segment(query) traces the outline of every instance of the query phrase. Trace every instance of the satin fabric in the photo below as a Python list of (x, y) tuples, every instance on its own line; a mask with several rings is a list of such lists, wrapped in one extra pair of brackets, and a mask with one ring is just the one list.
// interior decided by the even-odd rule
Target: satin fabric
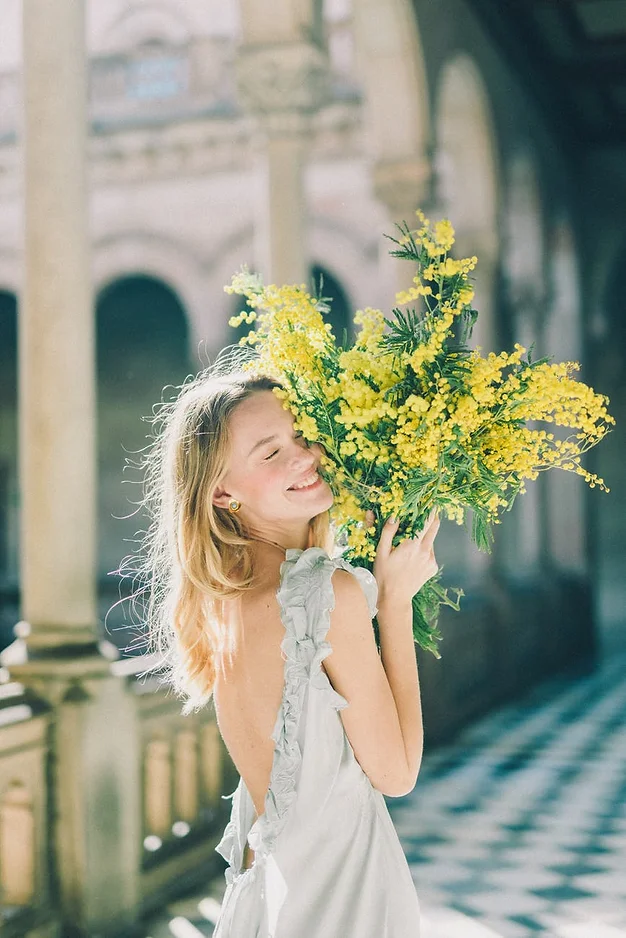
[[(334, 690), (321, 663), (332, 650), (326, 638), (335, 601), (331, 577), (336, 569), (346, 569), (359, 580), (366, 596), (372, 618), (376, 612), (377, 589), (374, 575), (339, 558), (331, 558), (323, 549), (314, 547), (303, 550), (288, 550), (280, 571), (280, 584), (277, 594), (286, 635), (281, 646), (285, 660), (283, 696), (272, 737), (276, 746), (264, 813), (257, 820), (251, 796), (241, 778), (233, 794), (230, 820), (216, 849), (227, 861), (226, 890), (213, 938), (420, 938), (420, 906), (408, 865), (382, 794), (374, 788), (357, 761), (341, 721), (340, 713), (349, 703)], [(256, 855), (252, 867), (242, 869), (246, 840)]]

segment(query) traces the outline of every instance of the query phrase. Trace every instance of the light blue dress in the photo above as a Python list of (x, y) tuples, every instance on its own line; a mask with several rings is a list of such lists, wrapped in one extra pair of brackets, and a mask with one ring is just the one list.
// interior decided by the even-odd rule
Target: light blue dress
[[(305, 550), (289, 549), (280, 570), (280, 583), (277, 596), (286, 633), (281, 646), (285, 660), (283, 696), (272, 737), (276, 745), (264, 813), (255, 819), (255, 807), (242, 778), (232, 796), (231, 818), (216, 849), (227, 860), (226, 891), (213, 938), (420, 938), (420, 907), (408, 864), (382, 794), (374, 788), (355, 757), (339, 713), (349, 702), (334, 690), (321, 663), (333, 650), (326, 638), (335, 601), (331, 575), (337, 569), (347, 570), (359, 580), (367, 598), (371, 617), (376, 613), (377, 585), (372, 573), (314, 547)], [(252, 867), (242, 870), (246, 839), (256, 856)]]

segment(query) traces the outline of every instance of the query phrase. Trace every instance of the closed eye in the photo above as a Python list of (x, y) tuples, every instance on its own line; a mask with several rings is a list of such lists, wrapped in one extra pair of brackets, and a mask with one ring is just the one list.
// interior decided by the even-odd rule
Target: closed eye
[[(294, 434), (294, 438), (298, 440), (304, 440), (303, 432), (297, 431)], [(275, 450), (267, 456), (266, 456), (264, 461), (267, 461), (273, 458), (279, 451), (279, 449)], [(306, 439), (305, 442), (306, 444)]]

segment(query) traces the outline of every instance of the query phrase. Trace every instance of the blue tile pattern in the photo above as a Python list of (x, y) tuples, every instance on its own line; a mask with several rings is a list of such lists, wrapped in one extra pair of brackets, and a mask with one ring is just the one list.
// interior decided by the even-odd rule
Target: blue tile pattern
[(403, 799), (386, 799), (406, 853), (419, 894), (425, 903), (453, 908), (487, 925), (504, 938), (559, 934), (577, 925), (591, 938), (609, 926), (626, 936), (626, 656), (620, 656), (591, 674), (556, 677), (533, 689), (521, 699), (485, 717), (461, 733), (454, 742), (425, 754), (415, 790)]
[[(501, 938), (626, 938), (626, 655), (590, 675), (562, 677), (544, 683), (519, 700), (469, 726), (454, 742), (425, 754), (416, 789), (404, 799), (386, 799), (413, 873), (424, 916), (422, 938), (467, 938), (479, 923)], [(219, 875), (204, 891), (172, 903), (146, 925), (145, 935), (154, 938), (210, 938), (223, 893), (224, 877)]]

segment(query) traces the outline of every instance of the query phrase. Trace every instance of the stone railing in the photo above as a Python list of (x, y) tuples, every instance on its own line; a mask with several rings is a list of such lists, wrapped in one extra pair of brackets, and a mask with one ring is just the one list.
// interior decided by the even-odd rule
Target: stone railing
[[(137, 771), (132, 773), (141, 791), (128, 792), (134, 804), (140, 805), (140, 822), (130, 835), (134, 842), (119, 847), (135, 856), (136, 921), (188, 887), (211, 878), (224, 867), (215, 850), (230, 811), (231, 802), (221, 797), (235, 789), (238, 776), (222, 742), (211, 706), (191, 715), (182, 717), (180, 701), (163, 689), (155, 678), (137, 676), (138, 662), (129, 659), (113, 663), (112, 669), (134, 703), (134, 744), (127, 752), (127, 758), (136, 760)], [(54, 820), (58, 817), (58, 794), (55, 790), (57, 715), (54, 705), (45, 703), (8, 678), (6, 671), (0, 668), (0, 729), (0, 938), (57, 938), (62, 917), (60, 895), (57, 887), (60, 857), (67, 856), (67, 842), (73, 835)], [(98, 805), (85, 805), (92, 823), (98, 823)], [(102, 740), (103, 747), (114, 743), (113, 736)]]
[(51, 871), (49, 866), (51, 814), (47, 778), (52, 713), (43, 703), (33, 700), (18, 683), (0, 684), (0, 935), (10, 938), (27, 935), (37, 938), (50, 938), (57, 933), (58, 921), (52, 904), (51, 885)]
[(140, 735), (142, 827), (142, 856), (140, 876), (140, 894), (143, 910), (158, 906), (167, 894), (180, 889), (185, 880), (191, 881), (215, 871), (218, 859), (214, 849), (221, 835), (230, 810), (230, 802), (221, 797), (234, 789), (238, 777), (220, 736), (211, 706), (188, 716), (181, 716), (181, 702), (161, 688), (155, 678), (134, 678), (129, 686), (136, 699)]

